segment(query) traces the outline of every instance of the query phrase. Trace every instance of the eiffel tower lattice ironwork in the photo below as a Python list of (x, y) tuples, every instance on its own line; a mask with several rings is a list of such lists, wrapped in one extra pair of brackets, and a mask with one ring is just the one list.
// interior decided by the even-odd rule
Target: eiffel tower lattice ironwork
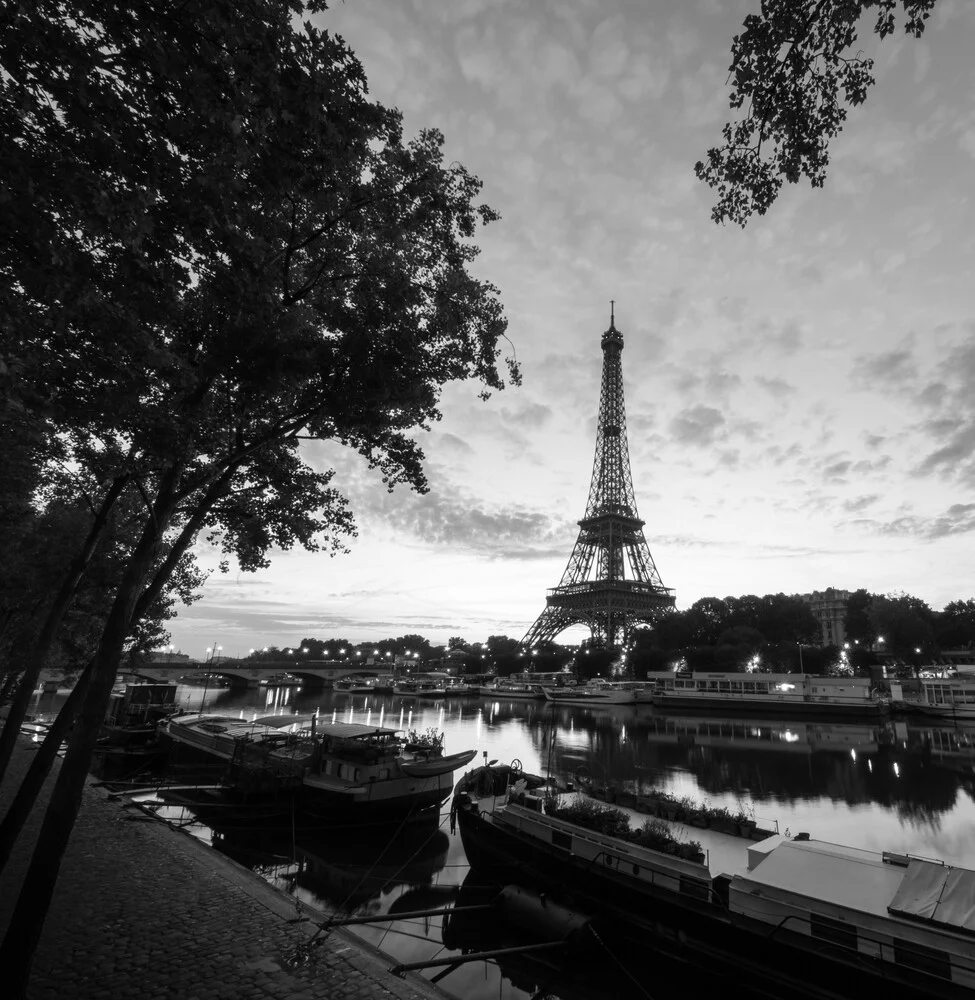
[(550, 640), (572, 625), (583, 624), (607, 646), (622, 647), (637, 623), (651, 624), (658, 611), (675, 604), (675, 590), (664, 587), (643, 533), (644, 521), (639, 518), (635, 499), (627, 443), (621, 356), (624, 336), (616, 327), (612, 307), (610, 328), (602, 336), (603, 365), (597, 438), (591, 484), (585, 516), (579, 523), (580, 532), (559, 585), (548, 591), (545, 608), (521, 641), (526, 647)]

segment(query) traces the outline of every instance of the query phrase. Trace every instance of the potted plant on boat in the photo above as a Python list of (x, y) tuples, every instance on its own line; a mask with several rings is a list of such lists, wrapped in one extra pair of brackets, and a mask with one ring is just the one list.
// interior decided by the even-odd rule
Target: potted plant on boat
[(443, 754), (444, 734), (438, 732), (437, 728), (429, 728), (422, 733), (415, 730), (408, 731), (406, 739), (405, 749), (414, 753), (418, 752), (438, 756)]
[(755, 819), (753, 809), (739, 802), (738, 811), (734, 818), (738, 828), (739, 835), (746, 838), (750, 838), (757, 825)]
[(738, 825), (737, 820), (730, 812), (727, 808), (721, 807), (711, 809), (711, 816), (710, 825), (713, 830), (724, 833), (734, 835), (738, 835)]

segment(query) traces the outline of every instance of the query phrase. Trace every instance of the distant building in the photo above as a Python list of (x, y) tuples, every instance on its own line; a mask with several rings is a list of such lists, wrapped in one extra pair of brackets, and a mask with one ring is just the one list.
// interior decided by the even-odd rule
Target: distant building
[(179, 653), (163, 650), (149, 651), (147, 655), (148, 662), (159, 664), (172, 664), (177, 665), (191, 662), (188, 654)]
[(833, 645), (842, 647), (846, 637), (845, 626), (846, 607), (851, 592), (828, 587), (825, 591), (798, 595), (809, 607), (820, 626), (819, 646)]

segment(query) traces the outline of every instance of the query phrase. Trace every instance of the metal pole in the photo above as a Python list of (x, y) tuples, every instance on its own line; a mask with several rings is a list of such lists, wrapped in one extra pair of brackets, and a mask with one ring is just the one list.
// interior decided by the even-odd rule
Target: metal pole
[(400, 975), (406, 972), (427, 968), (456, 965), (514, 954), (548, 950), (556, 948), (565, 949), (569, 943), (564, 940), (555, 941), (484, 951), (448, 958), (400, 964), (390, 969), (393, 974)]

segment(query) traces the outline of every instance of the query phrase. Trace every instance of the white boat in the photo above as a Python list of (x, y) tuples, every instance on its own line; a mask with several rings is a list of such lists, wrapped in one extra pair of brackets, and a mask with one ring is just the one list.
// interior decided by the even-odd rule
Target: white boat
[(644, 950), (648, 962), (676, 960), (684, 969), (697, 968), (745, 984), (760, 994), (820, 1000), (838, 995), (972, 999), (975, 982), (975, 871), (918, 858), (853, 849), (819, 841), (776, 835), (743, 848), (739, 872), (713, 875), (706, 864), (594, 830), (552, 814), (553, 797), (533, 792), (518, 767), (496, 765), (473, 768), (456, 786), (452, 812), (472, 868), (488, 876), (525, 883), (546, 894), (553, 904), (565, 901), (590, 916), (602, 939), (627, 941)]
[(921, 692), (919, 696), (912, 698), (906, 695), (903, 685), (895, 681), (891, 682), (891, 707), (895, 710), (919, 711), (927, 715), (960, 719), (975, 719), (975, 678), (970, 675), (953, 675), (942, 677), (920, 679)]
[(372, 676), (352, 675), (338, 679), (334, 682), (333, 689), (336, 693), (357, 694), (368, 694), (377, 693), (379, 684), (379, 676)]
[(510, 680), (506, 678), (497, 678), (493, 685), (481, 688), (481, 695), (509, 700), (543, 700), (545, 696), (543, 688), (538, 684)]
[(361, 724), (319, 721), (317, 716), (270, 716), (249, 721), (237, 718), (197, 714), (170, 717), (161, 730), (174, 745), (193, 749), (228, 765), (225, 781), (229, 786), (246, 793), (298, 791), (303, 809), (331, 818), (349, 821), (373, 814), (406, 813), (439, 806), (451, 792), (453, 771), (467, 765), (475, 755), (474, 749), (446, 756), (440, 748), (406, 743), (397, 730)]
[(653, 685), (653, 704), (665, 710), (694, 708), (730, 712), (793, 712), (800, 714), (873, 716), (887, 712), (888, 704), (875, 693), (871, 680), (864, 678), (832, 677), (804, 674), (765, 674), (761, 673), (654, 671), (648, 673), (648, 679)]
[(596, 706), (603, 705), (623, 705), (650, 704), (653, 700), (653, 686), (647, 683), (628, 681), (611, 682), (601, 678), (594, 678), (584, 685), (561, 687), (544, 687), (543, 692), (547, 701), (563, 704)]

